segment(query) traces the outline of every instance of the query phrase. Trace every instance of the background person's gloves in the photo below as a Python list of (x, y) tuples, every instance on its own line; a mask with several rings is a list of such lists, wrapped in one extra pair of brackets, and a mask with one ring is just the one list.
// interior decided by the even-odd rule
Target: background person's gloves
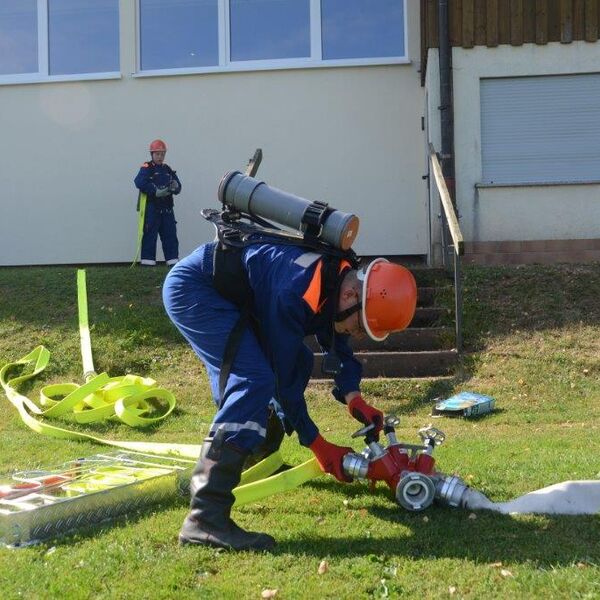
[(169, 188), (168, 188), (170, 192), (178, 192), (180, 188), (180, 184), (176, 181), (178, 180), (172, 180), (169, 185)]
[(327, 441), (319, 433), (316, 438), (309, 447), (314, 454), (323, 472), (330, 473), (338, 480), (342, 482), (351, 482), (352, 478), (346, 476), (343, 471), (342, 464), (343, 457), (350, 452), (354, 452), (353, 448), (338, 446)]
[(167, 187), (163, 187), (165, 188), (157, 188), (157, 190), (155, 194), (155, 197), (159, 198), (167, 196), (171, 194), (171, 190)]
[(348, 409), (351, 415), (358, 421), (366, 425), (374, 424), (375, 428), (372, 433), (372, 437), (378, 440), (379, 438), (379, 434), (383, 428), (384, 415), (381, 411), (370, 405), (365, 402), (361, 395), (356, 395), (348, 404)]

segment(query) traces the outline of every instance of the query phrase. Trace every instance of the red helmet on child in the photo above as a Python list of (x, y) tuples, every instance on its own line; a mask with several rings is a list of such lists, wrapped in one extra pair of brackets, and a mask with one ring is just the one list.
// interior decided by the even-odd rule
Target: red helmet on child
[(150, 153), (157, 152), (165, 152), (167, 151), (167, 147), (164, 141), (160, 139), (155, 139), (155, 140), (151, 142), (149, 149)]

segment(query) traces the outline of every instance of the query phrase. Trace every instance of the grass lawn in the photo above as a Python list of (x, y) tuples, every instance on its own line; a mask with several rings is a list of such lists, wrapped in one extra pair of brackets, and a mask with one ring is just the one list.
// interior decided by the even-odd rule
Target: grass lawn
[[(177, 546), (177, 533), (186, 511), (187, 499), (46, 544), (16, 550), (0, 549), (0, 598), (17, 598), (260, 598), (263, 590), (279, 590), (274, 598), (600, 598), (600, 517), (511, 516), (434, 507), (423, 513), (409, 513), (397, 506), (384, 486), (372, 493), (361, 483), (345, 485), (324, 476), (296, 490), (233, 511), (239, 525), (272, 533), (280, 543), (272, 554), (232, 553)], [(600, 272), (597, 265), (577, 267), (465, 268), (465, 353), (456, 377), (439, 380), (377, 380), (364, 382), (364, 395), (385, 412), (401, 415), (399, 438), (415, 444), (417, 429), (430, 422), (431, 399), (465, 389), (495, 396), (498, 411), (479, 420), (437, 419), (434, 424), (447, 433), (446, 443), (436, 452), (439, 470), (458, 474), (495, 501), (505, 501), (541, 487), (571, 479), (600, 479)], [(179, 408), (167, 421), (145, 433), (114, 424), (81, 428), (104, 437), (198, 444), (214, 413), (204, 370), (163, 314), (159, 290), (166, 270), (96, 267), (87, 269), (92, 344), (96, 369), (116, 376), (129, 372), (153, 377), (176, 394)], [(17, 359), (42, 343), (52, 352), (49, 368), (25, 392), (33, 399), (43, 383), (82, 382), (75, 286), (75, 268), (0, 268), (0, 365)], [(0, 472), (47, 466), (103, 449), (90, 443), (68, 442), (42, 436), (26, 428), (3, 394), (0, 398)], [(357, 425), (330, 396), (328, 385), (311, 385), (306, 395), (312, 416), (328, 439), (347, 446)], [(292, 436), (283, 447), (287, 461), (296, 464), (311, 456)], [(318, 573), (322, 561), (327, 561), (327, 572)]]

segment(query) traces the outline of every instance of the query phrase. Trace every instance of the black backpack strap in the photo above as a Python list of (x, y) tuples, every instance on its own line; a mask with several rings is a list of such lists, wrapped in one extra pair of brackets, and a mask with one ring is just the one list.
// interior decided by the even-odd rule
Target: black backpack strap
[(340, 359), (335, 350), (335, 322), (338, 311), (338, 300), (341, 283), (347, 272), (352, 266), (352, 262), (349, 267), (343, 268), (343, 264), (346, 259), (333, 255), (323, 255), (322, 260), (323, 261), (321, 273), (321, 292), (319, 304), (323, 307), (317, 317), (322, 323), (330, 324), (330, 342), (322, 363), (321, 369), (324, 374), (335, 377), (341, 372), (342, 364)]
[(218, 293), (241, 309), (247, 306), (251, 306), (254, 299), (254, 294), (249, 282), (248, 275), (244, 267), (242, 260), (242, 256), (243, 248), (218, 243), (215, 248), (214, 261), (214, 265), (213, 284)]
[(224, 352), (219, 377), (219, 388), (220, 402), (223, 402), (224, 398), (225, 389), (232, 365), (240, 345), (242, 336), (250, 320), (250, 307), (247, 305), (242, 308), (239, 318), (228, 336)]
[(229, 335), (226, 343), (219, 376), (219, 392), (221, 401), (223, 401), (226, 384), (245, 329), (250, 324), (250, 312), (253, 304), (254, 296), (247, 274), (242, 261), (242, 254), (243, 248), (227, 246), (222, 243), (218, 243), (215, 249), (213, 283), (215, 288), (219, 294), (236, 305), (240, 310), (240, 315)]
[(327, 255), (323, 255), (322, 261), (323, 261), (321, 273), (321, 295), (319, 304), (329, 301), (334, 301), (334, 297), (339, 288), (339, 285), (342, 279), (341, 268), (342, 261), (339, 257)]

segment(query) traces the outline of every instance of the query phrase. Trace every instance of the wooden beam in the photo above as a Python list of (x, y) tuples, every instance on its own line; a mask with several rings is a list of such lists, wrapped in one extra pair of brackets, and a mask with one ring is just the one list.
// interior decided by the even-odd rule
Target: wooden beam
[(428, 53), (426, 20), (427, 10), (427, 0), (420, 0), (420, 78), (421, 86), (424, 86), (427, 66), (427, 57)]
[(573, 40), (573, 0), (561, 0), (560, 5), (560, 39), (561, 43), (571, 43)]
[(535, 30), (536, 4), (535, 0), (524, 0), (523, 8), (524, 14), (523, 37), (524, 43), (535, 43)]
[(449, 11), (450, 33), (450, 42), (452, 46), (462, 46), (462, 17), (463, 11), (462, 0), (454, 0), (449, 3)]
[(548, 0), (536, 0), (536, 25), (535, 40), (536, 44), (548, 44)]
[(487, 47), (495, 47), (499, 45), (498, 16), (498, 0), (487, 0), (486, 22), (487, 30)]
[(427, 11), (427, 20), (428, 42), (428, 48), (439, 48), (439, 34), (438, 11), (438, 4), (437, 0), (428, 0)]
[(487, 0), (475, 0), (474, 21), (474, 32), (475, 45), (480, 46), (486, 45), (487, 41), (486, 24)]
[(462, 29), (463, 33), (462, 38), (462, 44), (464, 48), (472, 48), (474, 45), (474, 0), (463, 0), (463, 8)]
[(574, 0), (573, 5), (573, 40), (584, 40), (584, 0)]
[(510, 44), (510, 2), (507, 0), (502, 0), (499, 2), (498, 27), (499, 44)]
[(445, 215), (447, 220), (450, 233), (452, 238), (455, 251), (458, 255), (464, 255), (464, 241), (453, 204), (443, 175), (441, 166), (433, 145), (429, 143), (429, 153), (432, 170), (437, 189), (440, 197)]
[(535, 0), (535, 44), (546, 44), (548, 41), (548, 23), (547, 19), (548, 11), (548, 7), (547, 0)]
[(561, 40), (561, 0), (548, 0), (548, 42), (557, 42)]
[(585, 0), (585, 41), (594, 42), (598, 40), (598, 0)]
[(511, 34), (511, 44), (515, 46), (523, 45), (523, 0), (510, 0)]

